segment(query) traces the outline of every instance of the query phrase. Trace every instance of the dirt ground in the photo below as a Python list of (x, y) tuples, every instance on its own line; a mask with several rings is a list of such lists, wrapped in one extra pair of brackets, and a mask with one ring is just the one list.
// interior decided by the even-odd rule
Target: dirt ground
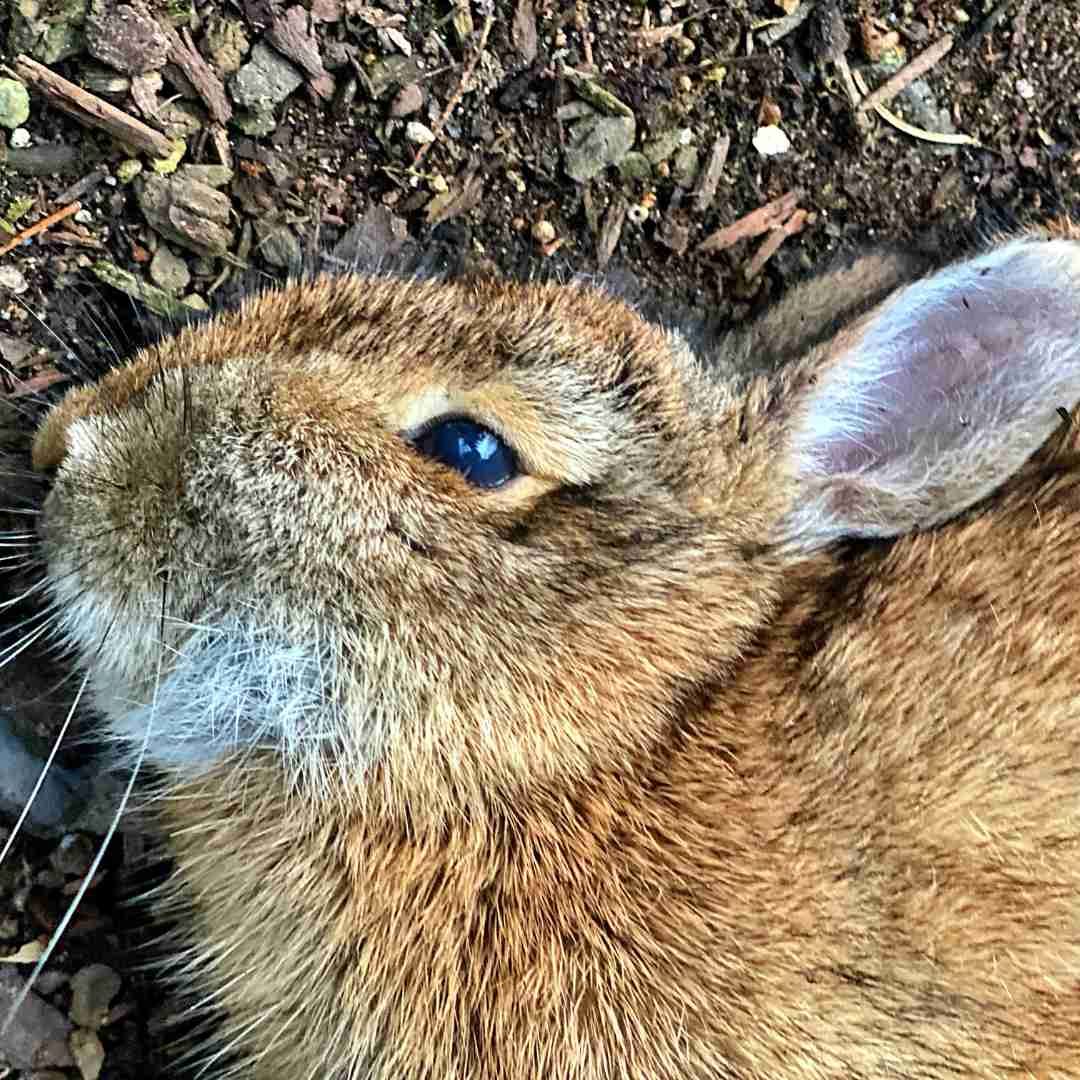
[[(6, 395), (27, 404), (61, 391), (74, 352), (108, 361), (111, 346), (144, 303), (171, 318), (188, 306), (211, 305), (245, 269), (280, 276), (312, 245), (335, 241), (360, 220), (367, 245), (441, 244), (474, 264), (517, 274), (627, 269), (659, 293), (725, 325), (749, 318), (794, 281), (867, 242), (914, 245), (943, 258), (974, 234), (1080, 208), (1080, 6), (1072, 0), (870, 0), (852, 4), (807, 0), (523, 0), (410, 2), (406, 0), (171, 0), (145, 7), (108, 0), (8, 0), (0, 9), (0, 201), (0, 265), (0, 366)], [(16, 1075), (126, 1078), (158, 1075), (168, 1003), (141, 966), (142, 915), (120, 902), (143, 884), (141, 835), (130, 829), (110, 852), (24, 1013), (0, 1044)], [(18, 841), (0, 872), (0, 1008), (17, 991), (89, 866), (99, 837), (70, 823)], [(34, 86), (27, 114), (8, 78), (37, 79), (33, 58), (120, 111), (111, 130), (74, 120)], [(20, 707), (12, 668), (0, 674), (0, 712), (41, 753), (63, 709)], [(82, 338), (57, 302), (88, 286), (115, 314), (98, 313), (101, 334)], [(860, 98), (928, 50), (922, 75), (877, 110), (857, 108)]]

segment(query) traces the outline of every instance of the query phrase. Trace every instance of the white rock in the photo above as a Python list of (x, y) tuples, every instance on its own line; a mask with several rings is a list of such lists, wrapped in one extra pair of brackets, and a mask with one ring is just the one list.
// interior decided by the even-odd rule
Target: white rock
[(434, 142), (435, 136), (431, 129), (422, 123), (417, 121), (411, 121), (406, 124), (405, 135), (408, 141), (417, 145), (422, 145)]
[(13, 130), (9, 138), (9, 143), (12, 148), (19, 149), (29, 147), (31, 143), (31, 135), (27, 129), (19, 127)]
[(758, 129), (753, 138), (752, 143), (755, 149), (763, 156), (774, 156), (786, 153), (791, 147), (790, 139), (781, 128), (775, 125), (768, 125)]
[(25, 292), (28, 288), (28, 282), (22, 273), (13, 266), (0, 266), (0, 289), (7, 290), (17, 295)]

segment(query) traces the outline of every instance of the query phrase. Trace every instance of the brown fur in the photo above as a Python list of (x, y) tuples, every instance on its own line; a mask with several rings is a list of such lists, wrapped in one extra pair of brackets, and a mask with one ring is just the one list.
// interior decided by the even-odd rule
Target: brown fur
[[(166, 644), (182, 647), (186, 630), (159, 624), (160, 610), (198, 624), (252, 610), (290, 644), (319, 638), (333, 660), (339, 716), (354, 720), (309, 768), (290, 769), (276, 750), (238, 751), (200, 775), (170, 774), (162, 809), (192, 944), (177, 964), (228, 1012), (214, 1052), (248, 1076), (599, 1080), (603, 1078), (1080, 1077), (1080, 623), (1074, 543), (1080, 518), (1080, 469), (1071, 431), (1014, 474), (1007, 490), (971, 510), (942, 488), (951, 523), (891, 540), (810, 546), (781, 542), (801, 484), (788, 441), (819, 378), (874, 333), (871, 315), (820, 346), (794, 299), (763, 327), (763, 353), (797, 340), (816, 347), (781, 375), (735, 387), (716, 382), (683, 345), (597, 291), (546, 286), (420, 284), (346, 277), (251, 299), (240, 312), (166, 342), (58, 406), (37, 436), (35, 463), (61, 467), (43, 527), (52, 578), (75, 572), (102, 622), (75, 616), (65, 630), (86, 661), (150, 697)], [(434, 399), (436, 416), (464, 410), (509, 438), (528, 474), (523, 483), (481, 492), (401, 439)], [(806, 292), (808, 317), (826, 330), (828, 282)], [(355, 749), (378, 709), (389, 717), (369, 752)], [(863, 269), (875, 289), (895, 270), (876, 261)], [(832, 284), (848, 293), (860, 283), (857, 265)]]

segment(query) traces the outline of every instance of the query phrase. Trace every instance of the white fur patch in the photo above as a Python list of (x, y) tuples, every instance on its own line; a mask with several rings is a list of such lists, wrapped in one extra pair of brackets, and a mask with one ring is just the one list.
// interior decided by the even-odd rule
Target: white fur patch
[(151, 700), (133, 704), (97, 685), (96, 700), (107, 716), (114, 736), (135, 747), (141, 743), (150, 726), (149, 757), (160, 766), (196, 775), (228, 757), (243, 756), (255, 749), (277, 751), (295, 781), (317, 761), (316, 772), (340, 754), (344, 728), (334, 692), (334, 665), (317, 646), (288, 645), (275, 634), (238, 625), (219, 630), (196, 630), (172, 659)]

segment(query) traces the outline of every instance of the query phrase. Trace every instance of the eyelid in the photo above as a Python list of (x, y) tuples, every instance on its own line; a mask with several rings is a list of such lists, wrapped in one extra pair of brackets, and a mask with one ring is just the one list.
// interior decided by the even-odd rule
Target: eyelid
[(465, 412), (455, 410), (428, 418), (419, 424), (407, 429), (399, 431), (399, 435), (407, 442), (414, 443), (421, 439), (441, 424), (457, 421), (472, 423), (490, 430), (496, 434), (513, 450), (512, 445), (499, 429), (484, 419), (478, 418)]

